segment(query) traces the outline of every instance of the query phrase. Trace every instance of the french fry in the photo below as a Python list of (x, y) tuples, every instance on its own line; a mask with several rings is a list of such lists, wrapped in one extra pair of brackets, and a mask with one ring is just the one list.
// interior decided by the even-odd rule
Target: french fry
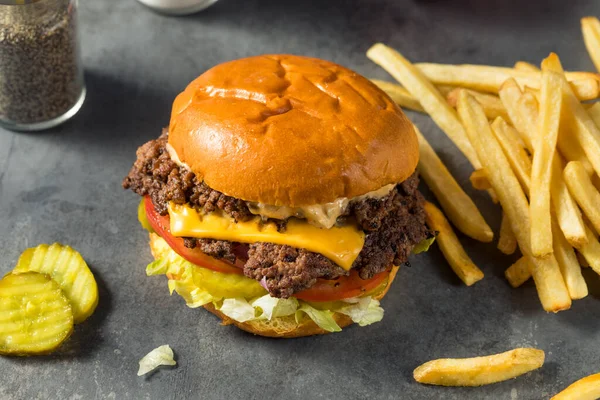
[[(499, 96), (508, 113), (511, 123), (517, 130), (526, 148), (533, 153), (532, 133), (536, 128), (534, 124), (526, 119), (524, 114), (531, 115), (535, 115), (535, 121), (538, 113), (537, 100), (534, 104), (522, 102), (524, 98), (522, 92), (515, 80), (511, 78), (506, 81), (500, 88), (499, 92)], [(527, 113), (525, 113), (523, 108), (527, 108)]]
[[(514, 78), (521, 87), (526, 86), (537, 89), (541, 88), (541, 77), (539, 72), (533, 72), (518, 70), (511, 68), (480, 65), (455, 65), (424, 63), (414, 64), (433, 85), (452, 85), (486, 92), (497, 93), (504, 82), (510, 78)], [(599, 80), (598, 74), (587, 72), (567, 72), (566, 77), (577, 96), (581, 100), (589, 100), (597, 98), (599, 94), (598, 84)]]
[(531, 224), (527, 199), (499, 144), (494, 137), (488, 122), (478, 102), (466, 92), (461, 92), (457, 108), (462, 121), (465, 125), (465, 129), (488, 174), (488, 178), (497, 195), (504, 211), (511, 222), (511, 226), (523, 255), (531, 259), (533, 276), (541, 303), (546, 311), (556, 312), (570, 308), (571, 300), (555, 257), (551, 255), (543, 259), (533, 257), (530, 238)]
[(402, 108), (406, 108), (418, 112), (425, 113), (425, 112), (419, 101), (414, 98), (405, 88), (399, 85), (384, 81), (380, 80), (372, 79), (371, 81), (390, 96), (394, 102), (395, 102)]
[(469, 179), (473, 187), (474, 188), (478, 190), (487, 190), (491, 188), (484, 169), (480, 169), (472, 172)]
[(569, 127), (572, 124), (564, 122), (561, 126), (558, 137), (557, 146), (561, 155), (568, 161), (578, 161), (582, 163), (587, 173), (591, 176), (595, 174), (594, 168), (588, 159), (583, 149), (579, 143), (573, 139), (572, 133)]
[(497, 118), (492, 124), (492, 131), (496, 139), (499, 143), (525, 193), (528, 197), (530, 192), (532, 163), (521, 143), (519, 136), (515, 129), (511, 126), (502, 118)]
[[(562, 177), (562, 159), (557, 153), (552, 162), (553, 173), (552, 174), (551, 191), (552, 203), (559, 221), (559, 224), (569, 243), (576, 247), (586, 242), (581, 214)], [(535, 100), (528, 100), (526, 95), (519, 96), (520, 91), (514, 81), (509, 80), (503, 86), (500, 92), (500, 96), (514, 121), (513, 122), (519, 124), (522, 139), (531, 146), (534, 146), (528, 133), (537, 130), (538, 116), (537, 106), (534, 104)], [(513, 150), (509, 157), (513, 157), (518, 154)], [(522, 175), (518, 173), (521, 181), (527, 180)], [(559, 141), (559, 150), (561, 150), (560, 145)]]
[(575, 382), (553, 397), (551, 400), (595, 400), (600, 398), (600, 373), (590, 375)]
[(462, 189), (439, 158), (419, 129), (415, 125), (415, 131), (418, 137), (420, 157), (418, 168), (420, 175), (435, 195), (448, 217), (458, 229), (466, 235), (482, 242), (489, 242), (493, 240), (493, 232), (471, 199)]
[(588, 243), (579, 249), (580, 254), (584, 257), (588, 264), (596, 273), (600, 274), (600, 243), (597, 237), (587, 225), (586, 228), (586, 233), (588, 237)]
[(507, 217), (503, 214), (500, 227), (499, 238), (497, 248), (503, 253), (508, 255), (512, 254), (516, 251), (517, 243), (516, 239), (512, 230), (510, 226), (510, 222)]
[(589, 55), (597, 70), (600, 71), (600, 23), (596, 17), (585, 17), (581, 19), (581, 26), (584, 42)]
[[(582, 275), (579, 260), (574, 250), (566, 240), (562, 232), (555, 222), (552, 227), (554, 252), (570, 296), (574, 300), (583, 298), (588, 295), (588, 290), (587, 285)], [(515, 288), (520, 286), (531, 277), (529, 265), (530, 261), (527, 257), (522, 257), (505, 271), (505, 275), (511, 286)], [(597, 251), (599, 261), (600, 259), (600, 243), (597, 248), (592, 248), (589, 252), (590, 256), (594, 257)]]
[(540, 69), (536, 66), (535, 65), (528, 62), (520, 61), (519, 61), (515, 63), (513, 68), (517, 70), (523, 71), (534, 72), (540, 72)]
[(580, 266), (574, 250), (564, 236), (562, 231), (555, 221), (553, 221), (552, 228), (554, 254), (559, 266), (570, 296), (573, 300), (585, 298), (588, 294), (588, 290), (587, 285), (582, 275)]
[(505, 271), (505, 276), (511, 286), (514, 288), (520, 287), (523, 284), (531, 277), (530, 269), (534, 267), (531, 264), (531, 258), (524, 256), (521, 257), (507, 269)]
[[(570, 113), (570, 118), (568, 118), (571, 122), (572, 136), (579, 144), (584, 151), (597, 174), (600, 175), (600, 130), (596, 125), (593, 120), (582, 105), (577, 99), (572, 89), (567, 83), (565, 76), (561, 75), (563, 98), (566, 113)], [(554, 65), (555, 70), (561, 70), (561, 65)]]
[(561, 114), (562, 95), (560, 75), (552, 70), (552, 64), (548, 61), (560, 62), (556, 54), (551, 53), (549, 57), (542, 62), (542, 75), (541, 98), (539, 121), (539, 126), (536, 137), (533, 141), (535, 150), (533, 156), (530, 198), (531, 230), (531, 244), (533, 255), (537, 257), (545, 257), (553, 252), (552, 242), (550, 185), (551, 181), (551, 164), (555, 153)]
[(589, 115), (592, 119), (598, 128), (599, 126), (600, 128), (600, 102), (596, 102), (587, 109), (587, 111)]
[(481, 386), (511, 379), (541, 367), (544, 362), (545, 354), (542, 350), (530, 348), (519, 348), (502, 353), (488, 356), (462, 359), (440, 359), (427, 362), (416, 368), (413, 373), (414, 379), (420, 383), (445, 386)]
[(456, 88), (449, 93), (446, 97), (448, 102), (452, 107), (456, 107), (456, 104), (460, 90), (467, 90), (481, 104), (488, 119), (492, 120), (498, 117), (508, 119), (508, 115), (501, 101), (498, 96), (486, 93), (483, 93), (473, 90), (461, 88)]
[(407, 89), (415, 99), (419, 101), (424, 109), (442, 130), (456, 145), (467, 158), (475, 169), (479, 169), (481, 164), (466, 135), (456, 112), (436, 88), (422, 73), (397, 51), (378, 42), (367, 51), (367, 57), (383, 68)]
[(447, 85), (437, 85), (439, 86), (435, 86), (443, 97), (447, 97), (449, 93), (456, 89), (456, 87), (455, 86)]
[(562, 175), (564, 168), (564, 163), (559, 154), (555, 154), (552, 164), (552, 179), (550, 188), (553, 207), (557, 221), (566, 239), (573, 247), (578, 248), (587, 243), (588, 239), (585, 233), (585, 227), (582, 215), (576, 202), (569, 190)]
[(477, 267), (466, 253), (443, 214), (436, 206), (429, 202), (425, 202), (425, 206), (426, 220), (429, 227), (433, 230), (438, 232), (436, 240), (444, 256), (458, 277), (469, 287), (484, 277), (483, 272)]
[(571, 193), (593, 226), (596, 232), (600, 232), (600, 193), (593, 185), (582, 164), (575, 161), (570, 161), (564, 169), (564, 179)]
[(579, 263), (582, 268), (589, 268), (590, 266), (590, 265), (583, 255), (578, 251), (576, 253), (578, 260)]

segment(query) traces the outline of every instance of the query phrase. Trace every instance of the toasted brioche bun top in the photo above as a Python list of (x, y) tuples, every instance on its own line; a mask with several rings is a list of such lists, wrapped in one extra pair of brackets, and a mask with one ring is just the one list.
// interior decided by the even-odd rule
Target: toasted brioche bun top
[(342, 197), (352, 198), (378, 189), (388, 184), (401, 182), (413, 173), (418, 162), (418, 142), (411, 124), (397, 105), (382, 91), (367, 79), (344, 67), (319, 59), (289, 55), (265, 55), (231, 61), (215, 66), (193, 81), (174, 101), (169, 130), (169, 143), (183, 162), (210, 187), (232, 197), (279, 206), (298, 206), (327, 203)]

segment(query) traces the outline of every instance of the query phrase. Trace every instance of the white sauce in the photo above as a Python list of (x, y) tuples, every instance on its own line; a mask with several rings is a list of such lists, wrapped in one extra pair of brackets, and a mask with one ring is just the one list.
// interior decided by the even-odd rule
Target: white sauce
[(251, 213), (269, 218), (280, 219), (285, 219), (291, 217), (303, 218), (313, 225), (329, 229), (335, 225), (338, 217), (344, 213), (350, 201), (358, 201), (367, 198), (373, 198), (377, 199), (382, 198), (388, 195), (396, 185), (391, 183), (379, 189), (351, 199), (347, 198), (340, 198), (328, 203), (297, 207), (279, 206), (268, 205), (263, 203), (251, 202), (246, 202)]
[[(388, 184), (377, 190), (352, 198), (338, 198), (332, 202), (298, 207), (278, 206), (270, 205), (258, 202), (246, 202), (250, 212), (255, 215), (259, 215), (265, 218), (281, 219), (281, 220), (293, 217), (305, 219), (310, 223), (316, 226), (328, 229), (334, 226), (339, 216), (343, 214), (351, 201), (359, 201), (368, 198), (380, 199), (386, 196), (392, 191), (396, 184)], [(176, 164), (189, 170), (192, 170), (189, 166), (181, 161), (174, 148), (168, 142), (165, 147), (170, 157)]]

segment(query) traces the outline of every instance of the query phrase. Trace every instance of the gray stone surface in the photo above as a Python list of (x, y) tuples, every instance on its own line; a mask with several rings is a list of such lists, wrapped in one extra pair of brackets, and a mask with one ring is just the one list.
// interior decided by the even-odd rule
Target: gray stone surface
[[(146, 278), (143, 267), (150, 261), (146, 235), (135, 220), (138, 197), (119, 187), (141, 143), (158, 135), (161, 127), (168, 123), (171, 101), (187, 82), (216, 63), (252, 54), (288, 52), (325, 58), (348, 66), (370, 77), (390, 78), (364, 57), (365, 50), (376, 40), (398, 47), (414, 61), (463, 62), (509, 65), (518, 60), (538, 62), (551, 51), (559, 52), (567, 69), (592, 69), (579, 32), (579, 17), (600, 12), (598, 2), (494, 1), (321, 1), (223, 0), (202, 14), (181, 18), (157, 15), (132, 0), (81, 2), (81, 21), (84, 59), (89, 96), (79, 115), (69, 123), (45, 133), (25, 134), (0, 131), (0, 273), (9, 272), (23, 249), (43, 242), (64, 241), (79, 250), (90, 263), (100, 285), (101, 303), (92, 318), (79, 327), (62, 351), (50, 357), (0, 359), (0, 399), (181, 399), (185, 398), (224, 399), (282, 398), (295, 399), (396, 399), (545, 399), (575, 379), (600, 370), (599, 276), (584, 270), (592, 292), (587, 299), (574, 303), (572, 310), (555, 315), (543, 313), (531, 284), (513, 291), (503, 278), (503, 271), (514, 258), (501, 255), (494, 247), (462, 238), (467, 249), (487, 277), (472, 288), (464, 287), (450, 270), (437, 248), (412, 260), (412, 268), (402, 268), (390, 294), (382, 302), (387, 314), (382, 322), (365, 328), (351, 327), (338, 334), (294, 340), (274, 340), (251, 336), (232, 327), (221, 327), (210, 313), (186, 308), (179, 297), (169, 297), (164, 277)], [(518, 346), (536, 346), (548, 352), (544, 368), (517, 379), (480, 389), (423, 387), (412, 380), (412, 369), (428, 359), (447, 356), (462, 357), (503, 351)], [(500, 211), (482, 194), (469, 189), (467, 162), (427, 117), (410, 113), (493, 225), (498, 228)], [(147, 377), (137, 378), (137, 361), (149, 350), (168, 342), (177, 354), (178, 368), (161, 370)]]

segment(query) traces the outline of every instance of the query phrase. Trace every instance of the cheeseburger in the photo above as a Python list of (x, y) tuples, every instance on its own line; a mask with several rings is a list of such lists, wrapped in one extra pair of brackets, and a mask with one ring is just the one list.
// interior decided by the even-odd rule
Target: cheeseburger
[(425, 223), (423, 199), (417, 188), (418, 141), (411, 123), (391, 99), (367, 79), (346, 68), (327, 61), (291, 55), (264, 55), (232, 61), (216, 66), (193, 81), (174, 101), (169, 128), (137, 150), (137, 160), (122, 185), (143, 197), (138, 212), (140, 222), (150, 233), (150, 245), (155, 261), (147, 267), (147, 275), (167, 275), (169, 290), (182, 296), (189, 307), (204, 307), (228, 323), (254, 334), (277, 337), (296, 337), (337, 331), (354, 322), (363, 326), (382, 320), (383, 312), (379, 300), (386, 294), (400, 265), (408, 262), (409, 254), (425, 250), (434, 238)]

